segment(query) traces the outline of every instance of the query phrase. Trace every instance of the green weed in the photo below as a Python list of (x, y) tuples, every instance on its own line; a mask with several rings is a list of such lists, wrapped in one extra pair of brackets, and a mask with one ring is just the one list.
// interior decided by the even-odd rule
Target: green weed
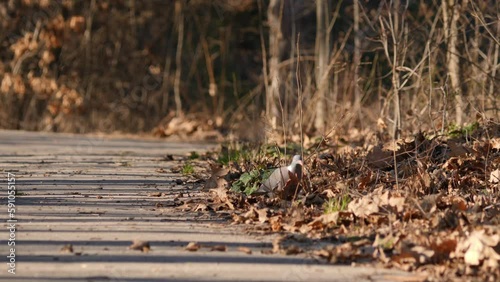
[(233, 182), (232, 187), (231, 189), (236, 192), (242, 192), (246, 194), (246, 195), (250, 195), (259, 189), (260, 183), (263, 177), (261, 173), (258, 169), (254, 169), (249, 172), (243, 173), (237, 181)]
[(455, 124), (450, 124), (448, 127), (447, 131), (447, 135), (452, 138), (456, 138), (469, 135), (479, 128), (479, 124), (478, 122), (474, 122), (474, 123), (460, 127)]
[(289, 156), (299, 153), (301, 150), (300, 144), (292, 143), (287, 143), (287, 147), (279, 147), (276, 145), (270, 144), (258, 146), (241, 143), (232, 143), (234, 144), (224, 145), (218, 157), (218, 162), (224, 165), (227, 165), (231, 162), (238, 162), (247, 161), (255, 163), (267, 159), (280, 159), (285, 157), (285, 151), (288, 157)]
[(194, 169), (193, 165), (189, 162), (186, 162), (183, 166), (181, 171), (182, 171), (183, 176), (184, 175), (190, 175), (194, 173)]
[(327, 202), (325, 202), (323, 206), (325, 215), (326, 214), (346, 210), (351, 200), (348, 194), (344, 194), (337, 197), (329, 199)]
[(188, 157), (188, 159), (192, 160), (199, 159), (200, 157), (200, 156), (197, 152), (193, 151), (192, 151)]

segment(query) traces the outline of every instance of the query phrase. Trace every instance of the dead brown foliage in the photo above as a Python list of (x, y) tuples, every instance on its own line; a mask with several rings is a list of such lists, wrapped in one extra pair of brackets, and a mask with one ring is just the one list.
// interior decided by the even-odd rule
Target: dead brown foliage
[[(234, 224), (245, 224), (254, 232), (265, 234), (279, 232), (285, 236), (275, 244), (271, 253), (282, 252), (288, 254), (294, 254), (306, 251), (331, 263), (366, 263), (415, 272), (429, 280), (466, 280), (497, 281), (500, 277), (500, 182), (498, 177), (500, 166), (500, 125), (488, 122), (470, 135), (452, 138), (442, 137), (430, 137), (423, 133), (417, 133), (414, 137), (383, 144), (365, 145), (347, 150), (330, 146), (326, 142), (324, 147), (307, 158), (306, 165), (310, 187), (294, 203), (262, 197), (245, 196), (227, 190), (228, 182), (223, 174), (235, 169), (213, 168), (210, 182), (213, 199), (207, 203), (215, 210), (231, 211)], [(348, 195), (350, 201), (345, 209), (325, 211), (323, 204), (344, 194)]]

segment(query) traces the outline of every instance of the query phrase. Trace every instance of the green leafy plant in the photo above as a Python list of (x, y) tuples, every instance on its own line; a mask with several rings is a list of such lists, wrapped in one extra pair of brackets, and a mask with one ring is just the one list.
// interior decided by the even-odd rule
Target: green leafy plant
[(343, 211), (346, 210), (351, 200), (348, 194), (345, 194), (341, 195), (337, 196), (339, 197), (332, 198), (325, 202), (323, 206), (325, 214), (339, 211)]
[(448, 126), (447, 135), (450, 137), (455, 138), (469, 135), (479, 128), (479, 124), (478, 122), (474, 122), (474, 123), (460, 127), (455, 124), (451, 124)]
[(190, 175), (194, 173), (194, 169), (193, 165), (189, 162), (186, 162), (183, 166), (181, 171), (182, 171), (183, 176), (184, 175)]
[(232, 190), (238, 192), (243, 192), (248, 195), (252, 194), (254, 192), (259, 188), (259, 184), (260, 172), (257, 170), (252, 170), (252, 171), (244, 173), (243, 173), (237, 181), (233, 182), (232, 186)]
[(251, 160), (253, 159), (252, 154), (252, 150), (245, 146), (240, 144), (233, 144), (222, 149), (218, 157), (218, 162), (224, 165), (228, 165), (231, 161), (239, 162), (243, 160)]
[(297, 143), (287, 143), (286, 147), (280, 147), (274, 144), (269, 144), (258, 146), (241, 143), (232, 143), (234, 144), (224, 145), (218, 157), (218, 162), (224, 165), (227, 165), (231, 162), (235, 162), (248, 161), (253, 163), (267, 159), (280, 159), (284, 157), (285, 152), (289, 156), (301, 151), (301, 146)]
[(199, 159), (200, 157), (200, 156), (197, 152), (193, 151), (192, 151), (188, 157), (191, 161), (192, 160)]
[(249, 196), (259, 189), (261, 181), (266, 178), (270, 176), (270, 171), (265, 171), (261, 173), (259, 169), (254, 169), (249, 172), (243, 173), (237, 181), (233, 182), (231, 190), (238, 192), (242, 192)]

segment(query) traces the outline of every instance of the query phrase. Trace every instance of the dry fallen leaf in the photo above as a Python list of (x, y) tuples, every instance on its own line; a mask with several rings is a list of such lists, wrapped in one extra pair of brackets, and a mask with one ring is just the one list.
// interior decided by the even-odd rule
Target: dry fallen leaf
[(429, 249), (422, 246), (415, 246), (410, 250), (415, 253), (414, 254), (415, 258), (417, 259), (420, 264), (425, 264), (429, 262), (434, 255), (435, 253), (434, 251)]
[(315, 219), (307, 225), (311, 227), (311, 228), (318, 229), (322, 229), (329, 226), (333, 225), (333, 226), (337, 224), (337, 221), (339, 217), (339, 212), (331, 212), (329, 213), (323, 214)]
[(377, 128), (381, 131), (385, 131), (386, 128), (387, 130), (387, 126), (385, 122), (382, 118), (378, 118), (377, 121)]
[(215, 188), (225, 188), (227, 184), (227, 182), (223, 177), (229, 173), (229, 169), (218, 166), (220, 165), (214, 164), (210, 164), (211, 170), (211, 176), (206, 181), (203, 188), (205, 190)]
[(67, 253), (73, 253), (74, 249), (73, 251), (73, 247), (72, 244), (68, 244), (64, 246), (60, 249), (60, 252)]
[(262, 208), (264, 209), (256, 209), (257, 215), (258, 213), (258, 218), (260, 223), (264, 223), (268, 221), (269, 220), (267, 216), (268, 210), (267, 208)]
[(365, 217), (374, 214), (378, 213), (381, 209), (386, 211), (388, 207), (399, 213), (403, 211), (405, 207), (406, 197), (396, 196), (391, 192), (386, 190), (384, 191), (383, 187), (378, 187), (371, 193), (355, 200), (350, 202), (348, 206), (348, 210), (354, 214), (359, 217)]
[(213, 246), (209, 249), (212, 251), (226, 252), (227, 248), (226, 245), (216, 245), (214, 246)]
[(240, 216), (242, 216), (244, 220), (250, 219), (252, 220), (256, 220), (258, 215), (258, 214), (254, 207), (250, 207), (250, 209), (245, 213)]
[(333, 198), (338, 194), (334, 192), (333, 193), (332, 189), (327, 189), (323, 191), (322, 194), (326, 195), (326, 197), (330, 199), (331, 198)]
[(450, 254), (455, 251), (457, 245), (457, 241), (454, 239), (448, 239), (442, 240), (438, 236), (438, 241), (431, 244), (430, 247), (435, 253), (434, 257), (433, 259), (439, 262), (440, 261), (444, 261), (449, 259), (450, 258)]
[(364, 196), (363, 198), (357, 199), (353, 201), (348, 204), (348, 210), (354, 214), (358, 217), (364, 217), (379, 212), (379, 207), (377, 203), (369, 196)]
[(214, 202), (217, 203), (224, 203), (230, 210), (234, 210), (235, 208), (233, 204), (231, 202), (228, 195), (228, 191), (227, 189), (223, 187), (221, 187), (214, 189), (210, 189), (210, 191), (212, 194), (214, 198)]
[(201, 248), (201, 245), (196, 242), (190, 242), (185, 248), (185, 250), (190, 251), (192, 252), (197, 251)]
[(203, 203), (199, 203), (194, 209), (195, 212), (200, 211), (207, 211), (209, 209), (207, 205)]
[(135, 240), (133, 242), (128, 248), (132, 250), (139, 250), (143, 252), (149, 252), (151, 248), (149, 242), (145, 241)]
[(287, 255), (295, 255), (303, 252), (304, 251), (299, 248), (299, 247), (295, 245), (291, 245), (286, 248), (285, 253)]
[(391, 196), (388, 201), (388, 205), (396, 209), (397, 212), (402, 212), (404, 208), (405, 201), (405, 197), (401, 197)]
[(490, 174), (489, 182), (492, 183), (496, 184), (500, 182), (500, 169), (495, 169), (497, 170), (492, 171)]
[(493, 138), (490, 140), (489, 141), (493, 149), (500, 150), (500, 138)]
[(238, 247), (238, 251), (243, 252), (247, 254), (252, 254), (252, 250), (250, 248), (246, 247)]
[(452, 207), (455, 209), (462, 211), (466, 211), (467, 209), (467, 201), (463, 198), (459, 196), (453, 196), (452, 200)]
[(272, 231), (279, 231), (281, 230), (283, 226), (282, 225), (282, 217), (281, 215), (277, 215), (269, 218), (269, 222), (271, 226)]
[(494, 248), (500, 243), (500, 234), (498, 233), (491, 235), (486, 234), (486, 230), (484, 229), (472, 231), (470, 235), (466, 238), (458, 243), (455, 255), (458, 257), (463, 257), (466, 264), (469, 265), (476, 266), (483, 262), (490, 267), (495, 268), (499, 267), (500, 259), (500, 255), (496, 252)]

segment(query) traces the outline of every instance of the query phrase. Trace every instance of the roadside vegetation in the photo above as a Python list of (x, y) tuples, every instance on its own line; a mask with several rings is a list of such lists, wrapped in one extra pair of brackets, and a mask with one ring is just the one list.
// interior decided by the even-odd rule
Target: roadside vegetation
[[(361, 137), (356, 145), (333, 138), (324, 138), (324, 142), (312, 144), (304, 149), (305, 167), (300, 193), (291, 201), (251, 194), (264, 180), (267, 167), (276, 167), (288, 164), (292, 154), (275, 156), (263, 152), (252, 159), (235, 159), (228, 163), (216, 160), (222, 151), (206, 157), (213, 160), (212, 169), (204, 186), (213, 196), (204, 204), (214, 210), (231, 211), (234, 223), (246, 225), (249, 231), (263, 234), (278, 233), (282, 236), (273, 247), (273, 252), (287, 253), (305, 253), (330, 263), (353, 264), (369, 264), (415, 272), (417, 281), (451, 281), (477, 279), (483, 281), (495, 281), (499, 278), (500, 216), (500, 124), (486, 123), (464, 128), (448, 128), (445, 135), (437, 135), (432, 132), (420, 132), (408, 138), (385, 142), (373, 142), (370, 137), (374, 132)], [(342, 140), (352, 140), (354, 136), (344, 136)]]

